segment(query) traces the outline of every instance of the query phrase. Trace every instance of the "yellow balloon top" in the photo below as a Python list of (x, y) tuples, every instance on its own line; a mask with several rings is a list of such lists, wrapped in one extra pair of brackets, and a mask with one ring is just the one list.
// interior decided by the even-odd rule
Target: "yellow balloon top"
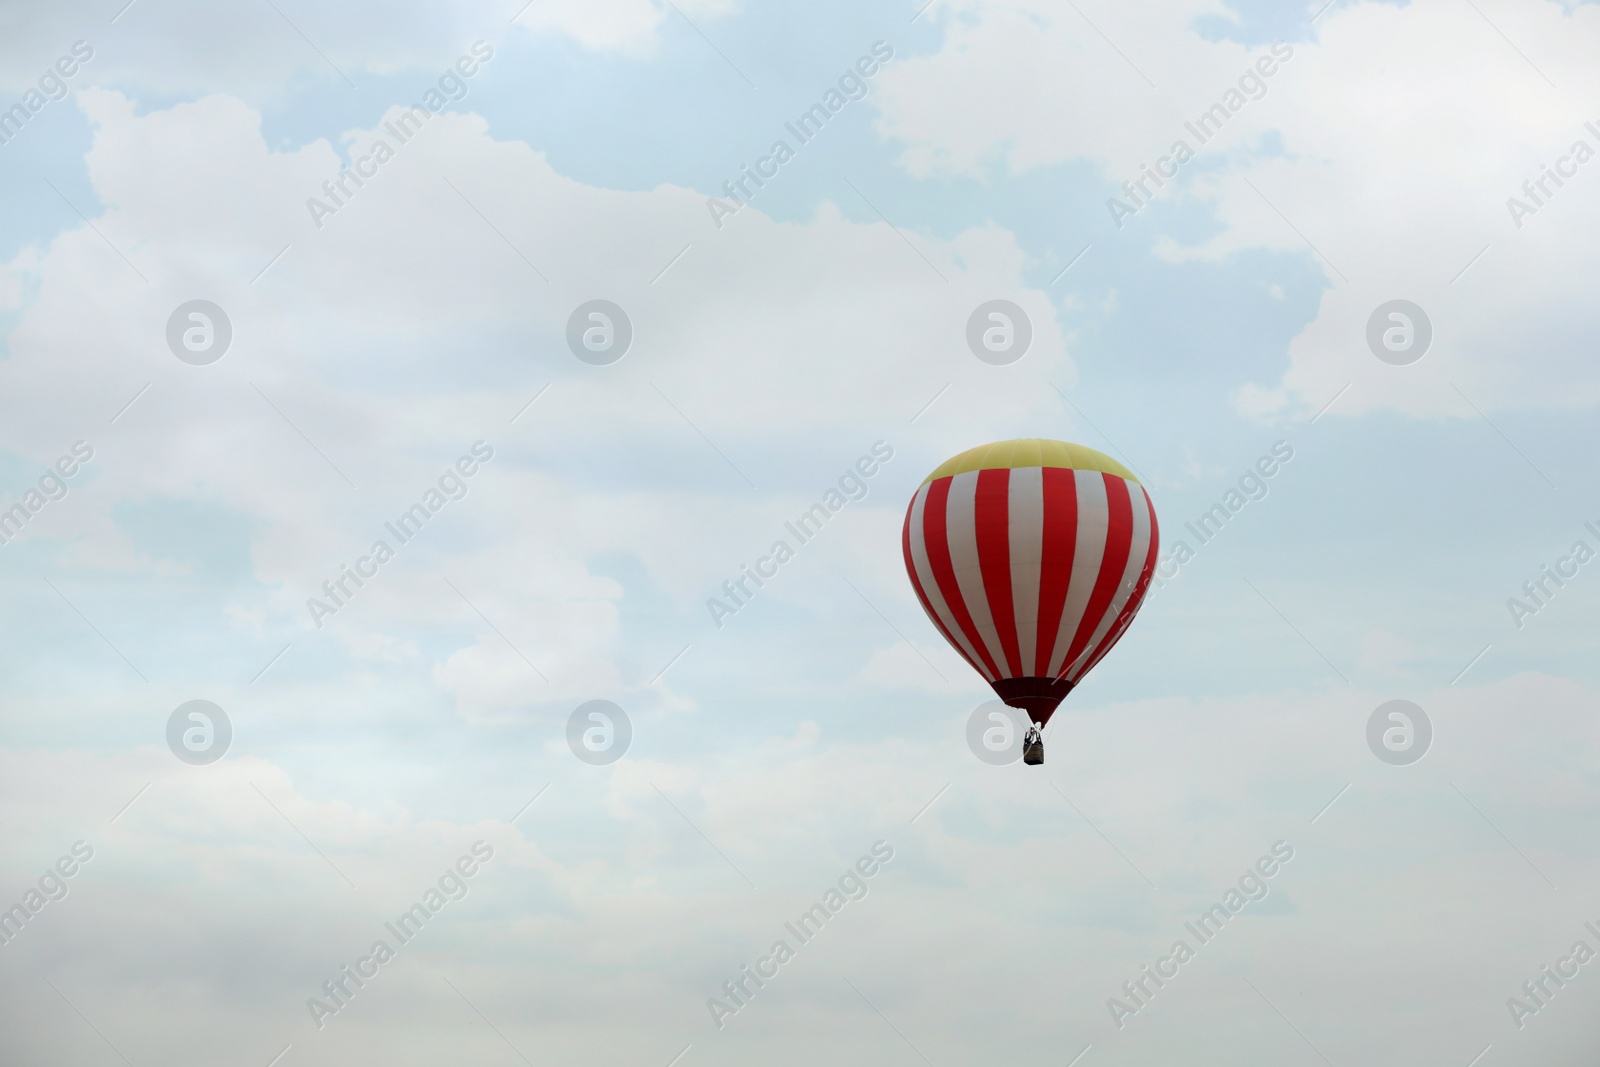
[(978, 446), (967, 450), (942, 463), (924, 480), (925, 484), (941, 478), (971, 471), (1033, 467), (1049, 467), (1079, 470), (1092, 470), (1115, 475), (1139, 484), (1139, 480), (1123, 464), (1096, 450), (1079, 444), (1045, 439), (1029, 438), (1003, 441)]

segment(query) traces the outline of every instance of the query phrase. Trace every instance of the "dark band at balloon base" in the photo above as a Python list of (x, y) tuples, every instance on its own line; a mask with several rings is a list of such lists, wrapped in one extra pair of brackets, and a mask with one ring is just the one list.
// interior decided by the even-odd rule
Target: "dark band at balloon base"
[(1040, 676), (999, 679), (990, 683), (995, 692), (1005, 704), (1026, 711), (1032, 720), (1041, 726), (1045, 725), (1060, 703), (1074, 687), (1074, 681)]

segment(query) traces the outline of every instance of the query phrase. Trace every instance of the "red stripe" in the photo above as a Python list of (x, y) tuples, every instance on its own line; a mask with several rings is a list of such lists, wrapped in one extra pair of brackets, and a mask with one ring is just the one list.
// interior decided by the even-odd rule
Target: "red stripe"
[(1142, 568), (1136, 579), (1134, 591), (1122, 608), (1117, 618), (1105, 637), (1076, 676), (1080, 678), (1095, 666), (1119, 640), (1132, 621), (1146, 594), (1154, 572), (1159, 545), (1159, 531), (1154, 509), (1147, 492), (1141, 485), (1140, 490), (1149, 515), (1150, 529), (1150, 541)]
[(1107, 610), (1125, 569), (1131, 549), (1132, 525), (1132, 510), (1127, 481), (1120, 477), (1102, 473), (1109, 511), (1105, 547), (1091, 594), (1065, 658), (1060, 676), (1064, 676), (1068, 668), (1086, 646)]
[(1009, 500), (1010, 469), (999, 468), (980, 471), (977, 480), (974, 515), (976, 544), (984, 590), (1008, 668), (1006, 677), (1020, 677), (1027, 673), (1021, 663), (1014, 608), (1010, 559)]
[(990, 677), (999, 678), (1004, 673), (994, 664), (965, 604), (953, 569), (948, 540), (946, 511), (952, 478), (946, 477), (931, 483), (924, 507), (923, 540), (936, 583), (961, 631), (986, 666)]
[(1035, 665), (1032, 672), (1034, 676), (1047, 676), (1068, 591), (1076, 547), (1078, 503), (1074, 471), (1061, 468), (1043, 468), (1042, 473), (1042, 547)]
[[(918, 575), (911, 546), (912, 528), (911, 522), (916, 503), (916, 495), (908, 507), (903, 525), (902, 546), (905, 565), (915, 593), (929, 618), (952, 648), (977, 671), (982, 672), (978, 664), (971, 659), (955, 639), (932, 604), (925, 592)], [(921, 530), (916, 533), (919, 543), (923, 542)]]

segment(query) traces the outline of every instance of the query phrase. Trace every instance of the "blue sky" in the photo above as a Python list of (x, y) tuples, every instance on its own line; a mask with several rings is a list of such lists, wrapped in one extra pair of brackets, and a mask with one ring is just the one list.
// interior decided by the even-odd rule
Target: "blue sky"
[[(1596, 122), (1594, 5), (1171, 2), (1150, 10), (1018, 0), (776, 7), (723, 0), (218, 9), (141, 0), (0, 17), (0, 105), (10, 106), (77, 40), (95, 52), (0, 154), (0, 504), (7, 509), (79, 440), (95, 455), (0, 553), (2, 905), (82, 838), (97, 855), (0, 953), (4, 1024), (19, 1062), (282, 1061), (570, 1058), (599, 1063), (890, 1062), (985, 1060), (1241, 1063), (1585, 1062), (1594, 995), (1581, 976), (1520, 1021), (1507, 1001), (1596, 922), (1593, 612), (1600, 579), (1588, 563), (1519, 626), (1507, 602), (1581, 539), (1600, 551), (1600, 488), (1589, 460), (1600, 380), (1589, 354), (1599, 163), (1584, 164), (1519, 226), (1505, 204)], [(985, 766), (965, 749), (966, 717), (990, 695), (921, 613), (900, 563), (899, 522), (915, 486), (943, 459), (981, 442), (1028, 435), (1078, 441), (1125, 459), (1155, 499), (1164, 549), (1197, 548), (1055, 720), (1045, 769)], [(720, 1030), (705, 1002), (877, 840), (896, 850), (869, 892)], [(478, 839), (497, 858), (351, 1006), (318, 1028), (305, 1002)], [(1279, 839), (1297, 850), (1271, 889), (1121, 1028), (1107, 1002)], [(880, 440), (894, 458), (739, 614), (715, 624), (705, 603)], [(455, 499), (320, 628), (306, 604), (478, 441), (494, 451)], [(1118, 226), (1106, 204), (1280, 40), (1294, 52), (1148, 207)], [(306, 204), (480, 40), (494, 49), (465, 90), (318, 227)], [(1035, 327), (1023, 360), (991, 367), (965, 348), (966, 316), (994, 297), (1018, 302)], [(1367, 717), (1395, 697), (1424, 707), (1435, 739), (1420, 763), (1390, 767), (1367, 750)], [(568, 315), (597, 297), (625, 308), (635, 339), (619, 363), (592, 367), (567, 350)], [(567, 750), (567, 718), (587, 699), (616, 701), (634, 725), (628, 754), (597, 768)], [(194, 767), (167, 750), (167, 716), (188, 699), (216, 701), (234, 726), (224, 758)], [(1394, 367), (1367, 348), (1367, 318), (1395, 298), (1420, 304), (1435, 334), (1421, 360)], [(182, 363), (166, 345), (168, 316), (195, 298), (224, 308), (234, 340), (216, 363)], [(1203, 547), (1186, 529), (1280, 441), (1294, 457)], [(880, 41), (894, 54), (811, 142), (784, 130)], [(748, 206), (718, 227), (706, 201), (782, 137), (796, 152)]]

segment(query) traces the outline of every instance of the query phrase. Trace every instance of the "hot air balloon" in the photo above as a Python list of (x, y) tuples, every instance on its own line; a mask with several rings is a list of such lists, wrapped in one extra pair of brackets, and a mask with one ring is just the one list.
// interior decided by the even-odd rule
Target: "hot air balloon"
[(977, 446), (944, 462), (928, 476), (909, 503), (901, 544), (910, 581), (931, 621), (963, 658), (986, 679), (1003, 702), (1026, 712), (1031, 721), (1024, 743), (1025, 763), (1043, 763), (1042, 727), (1081, 678), (1105, 656), (1130, 624), (1148, 589), (1157, 559), (1158, 529), (1154, 507), (1140, 481), (1119, 462), (1086, 446), (1044, 439), (1018, 439)]

